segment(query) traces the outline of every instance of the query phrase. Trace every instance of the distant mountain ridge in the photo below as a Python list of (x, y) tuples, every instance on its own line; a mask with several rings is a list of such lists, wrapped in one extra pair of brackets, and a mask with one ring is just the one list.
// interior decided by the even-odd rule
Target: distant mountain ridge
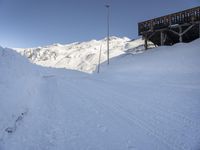
[[(100, 40), (93, 40), (85, 42), (80, 42), (82, 43), (77, 42), (69, 44), (64, 45), (57, 43), (55, 44), (42, 47), (32, 48), (16, 48), (14, 49), (22, 55), (26, 57), (33, 63), (44, 66), (48, 67), (59, 68), (63, 68), (81, 71), (85, 72), (90, 73), (94, 72), (98, 63), (100, 48), (101, 46), (102, 48), (101, 63), (106, 61), (107, 57), (107, 41), (105, 37), (104, 39)], [(126, 37), (121, 38), (113, 36), (111, 37), (110, 38), (110, 58), (115, 57), (122, 54), (127, 52), (130, 53), (134, 53), (143, 52), (144, 50), (144, 42), (142, 39), (132, 40)]]

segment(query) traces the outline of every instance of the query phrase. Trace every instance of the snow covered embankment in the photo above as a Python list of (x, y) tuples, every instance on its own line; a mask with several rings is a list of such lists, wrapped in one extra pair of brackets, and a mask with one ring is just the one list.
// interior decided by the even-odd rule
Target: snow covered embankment
[(111, 62), (110, 66), (102, 65), (101, 74), (96, 74), (90, 75), (74, 71), (43, 68), (29, 63), (13, 51), (0, 49), (0, 92), (0, 135), (0, 150), (10, 150), (17, 149), (24, 150), (29, 149), (64, 150), (95, 149), (104, 150), (108, 149), (123, 150), (130, 150), (134, 149), (145, 150), (198, 150), (200, 146), (200, 92), (200, 72), (199, 68), (200, 62), (200, 39), (189, 44), (178, 44), (172, 47), (162, 47), (150, 50), (142, 54), (134, 55), (129, 55), (125, 54), (115, 58)]

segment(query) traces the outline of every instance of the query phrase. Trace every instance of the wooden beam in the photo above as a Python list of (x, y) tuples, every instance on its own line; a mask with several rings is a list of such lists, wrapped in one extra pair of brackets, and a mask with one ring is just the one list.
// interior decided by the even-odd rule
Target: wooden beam
[(147, 36), (147, 40), (148, 40), (153, 36), (155, 35), (156, 31), (154, 32), (148, 37)]
[(183, 32), (179, 34), (183, 35), (189, 31), (189, 30), (195, 26), (195, 24), (194, 24), (190, 26)]
[(179, 36), (179, 33), (170, 29), (169, 31)]

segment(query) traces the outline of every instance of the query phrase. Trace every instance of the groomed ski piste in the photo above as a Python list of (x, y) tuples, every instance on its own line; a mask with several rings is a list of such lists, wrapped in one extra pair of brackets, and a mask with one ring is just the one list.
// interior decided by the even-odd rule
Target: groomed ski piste
[(102, 64), (100, 74), (95, 73), (91, 74), (70, 70), (41, 67), (31, 63), (25, 58), (13, 50), (4, 48), (0, 48), (0, 150), (200, 150), (200, 58), (200, 38), (190, 44), (179, 44), (169, 47), (165, 46), (151, 49), (143, 53), (135, 55), (127, 53), (112, 58), (109, 66), (105, 63)]

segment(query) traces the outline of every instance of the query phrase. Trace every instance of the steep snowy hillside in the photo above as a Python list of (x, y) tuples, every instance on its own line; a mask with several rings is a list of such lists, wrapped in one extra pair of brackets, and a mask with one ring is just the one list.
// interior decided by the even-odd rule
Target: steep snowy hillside
[[(50, 67), (61, 68), (71, 69), (91, 73), (95, 70), (98, 63), (100, 48), (102, 45), (102, 49), (101, 62), (102, 62), (106, 61), (107, 57), (107, 43), (106, 39), (104, 39), (99, 41), (95, 40), (81, 43), (74, 43), (66, 45), (56, 44), (44, 47), (33, 48), (21, 49), (20, 48), (16, 49), (19, 52), (23, 55), (27, 57), (30, 61), (39, 65)], [(123, 38), (114, 37), (114, 36), (110, 38), (110, 58), (115, 57), (126, 52), (136, 53), (140, 53), (144, 51), (144, 41), (141, 39), (130, 41), (130, 39), (126, 38), (127, 37)], [(151, 47), (153, 46), (152, 44)]]
[(178, 44), (171, 47), (161, 47), (149, 50), (143, 54), (134, 55), (127, 53), (119, 56), (112, 59), (110, 65), (102, 64), (101, 74), (87, 74), (82, 72), (59, 69), (46, 68), (29, 63), (28, 60), (11, 50), (0, 48), (0, 150), (89, 150), (199, 150), (200, 146), (200, 67), (200, 39), (188, 44)]

